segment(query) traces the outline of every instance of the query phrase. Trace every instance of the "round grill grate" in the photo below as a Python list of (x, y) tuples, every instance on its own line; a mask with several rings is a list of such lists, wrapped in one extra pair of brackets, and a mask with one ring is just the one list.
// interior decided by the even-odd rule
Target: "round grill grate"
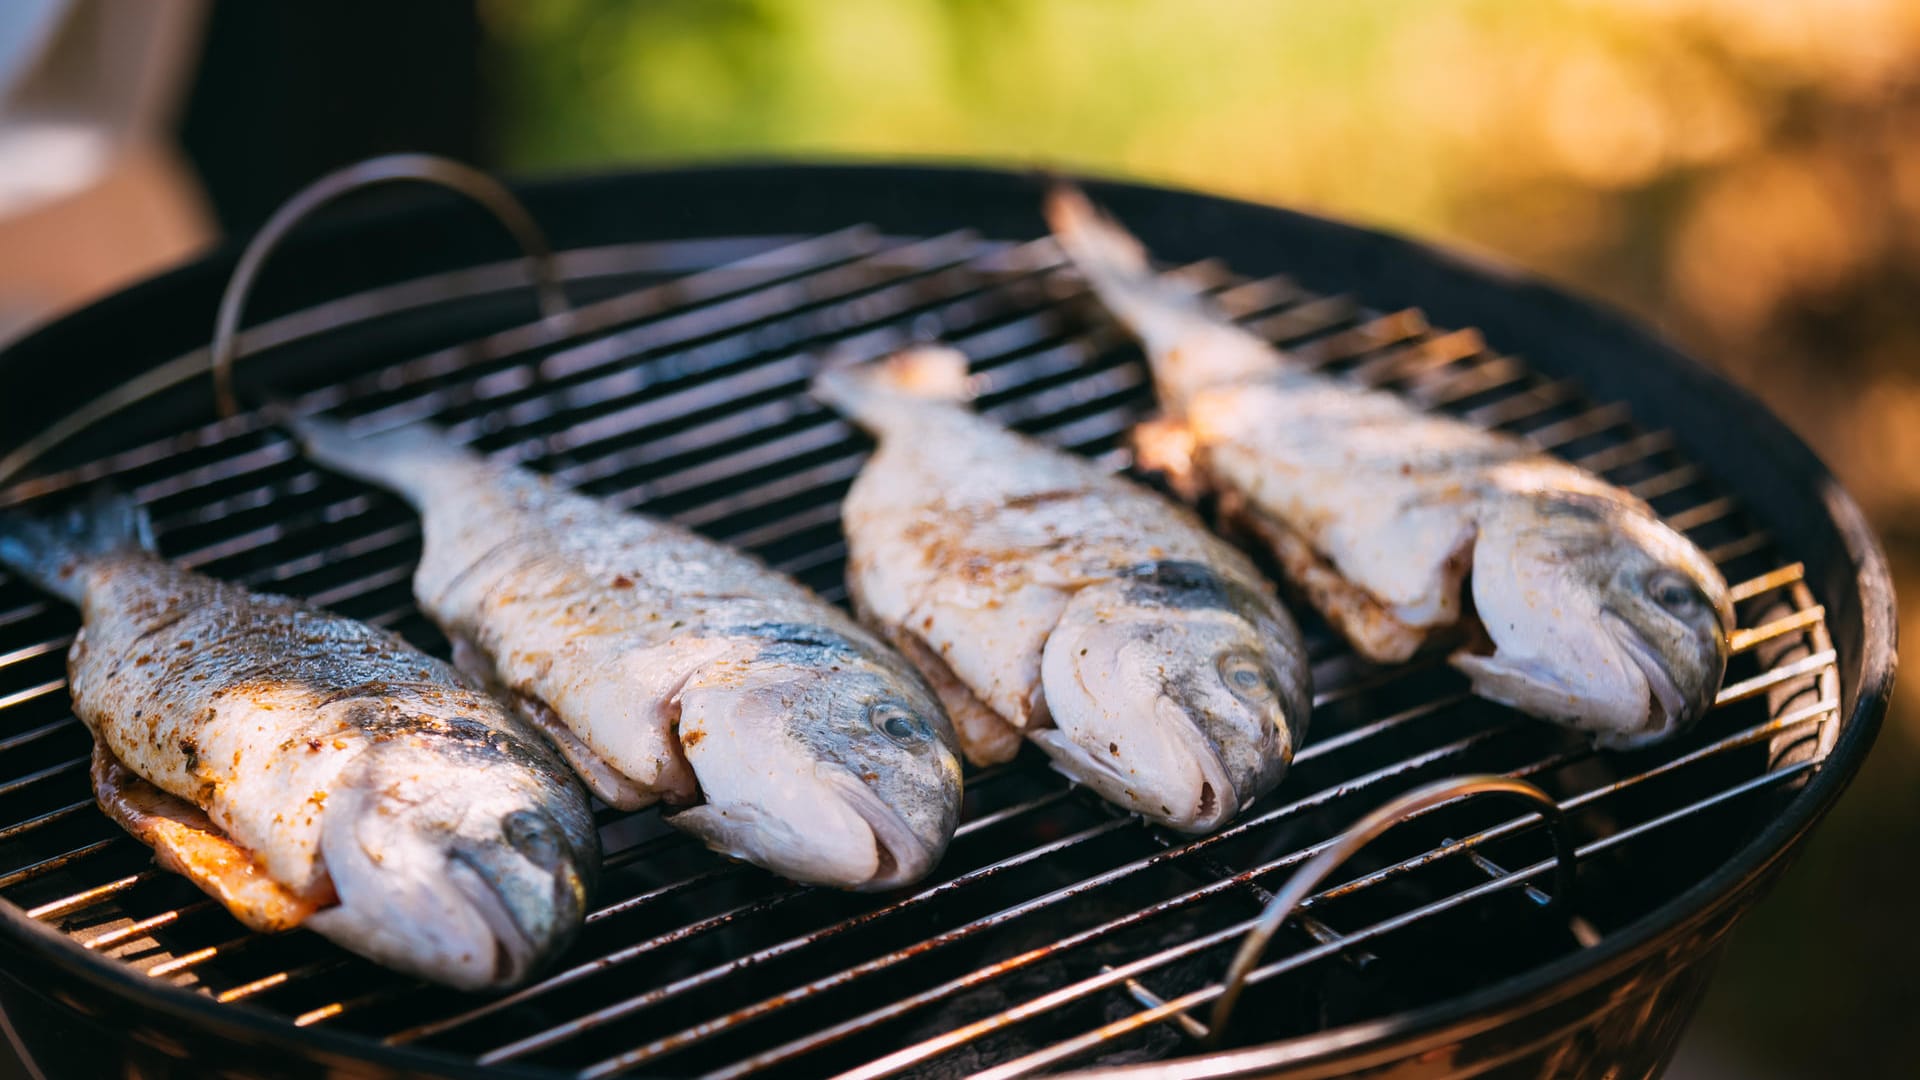
[[(75, 615), (0, 577), (0, 899), (84, 946), (92, 963), (117, 965), (299, 1030), (335, 1030), (467, 1061), (613, 1074), (936, 1076), (1149, 1060), (1198, 1052), (1208, 1004), (1243, 933), (1286, 876), (1367, 811), (1418, 784), (1462, 773), (1498, 773), (1536, 783), (1559, 803), (1579, 853), (1574, 912), (1549, 909), (1555, 858), (1542, 820), (1508, 804), (1452, 803), (1424, 812), (1350, 861), (1282, 931), (1255, 972), (1228, 1045), (1270, 1042), (1447, 1002), (1581, 952), (1695, 884), (1757, 836), (1834, 747), (1842, 698), (1835, 651), (1801, 567), (1663, 432), (1636, 426), (1630, 409), (1490, 351), (1475, 330), (1432, 328), (1416, 310), (1382, 311), (1205, 260), (1179, 270), (1252, 328), (1332, 372), (1528, 438), (1641, 494), (1720, 563), (1738, 598), (1736, 656), (1715, 710), (1688, 736), (1647, 752), (1595, 753), (1579, 738), (1466, 695), (1463, 679), (1431, 660), (1383, 670), (1359, 661), (1315, 619), (1305, 619), (1318, 692), (1311, 734), (1285, 784), (1215, 837), (1185, 838), (1122, 817), (1049, 771), (1037, 755), (968, 775), (965, 824), (936, 876), (909, 892), (869, 898), (795, 886), (713, 856), (644, 813), (600, 815), (609, 858), (599, 902), (577, 947), (546, 977), (507, 996), (479, 1000), (398, 978), (304, 933), (256, 937), (150, 858), (92, 807), (86, 776), (87, 733), (68, 711), (62, 669)], [(562, 251), (555, 262), (580, 307), (527, 322), (525, 275), (512, 263), (426, 278), (290, 315), (249, 332), (242, 384), (272, 385), (302, 408), (439, 423), (589, 491), (748, 548), (833, 599), (844, 597), (837, 507), (869, 444), (805, 395), (806, 379), (826, 355), (870, 355), (936, 336), (967, 351), (983, 378), (982, 410), (1011, 425), (1124, 469), (1124, 431), (1151, 406), (1141, 357), (1092, 303), (1051, 242), (990, 240), (965, 232), (910, 237), (859, 227), (819, 235), (734, 237)], [(445, 653), (446, 643), (409, 603), (419, 530), (397, 500), (310, 467), (257, 413), (144, 439), (136, 403), (107, 454), (17, 483), (0, 502), (51, 502), (105, 479), (152, 508), (166, 554), (251, 587), (305, 596)]]

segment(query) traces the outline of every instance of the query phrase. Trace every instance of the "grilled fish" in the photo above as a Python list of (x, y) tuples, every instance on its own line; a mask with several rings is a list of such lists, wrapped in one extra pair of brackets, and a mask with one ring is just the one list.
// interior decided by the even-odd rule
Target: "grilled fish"
[(1449, 658), (1483, 697), (1589, 732), (1600, 746), (1627, 747), (1655, 742), (1684, 728), (1711, 705), (1724, 673), (1734, 619), (1727, 584), (1709, 558), (1633, 495), (1509, 436), (1424, 412), (1390, 393), (1360, 389), (1311, 372), (1151, 269), (1140, 243), (1064, 184), (1051, 193), (1045, 210), (1056, 238), (1109, 310), (1144, 343), (1165, 415), (1135, 432), (1141, 462), (1166, 470), (1188, 493), (1215, 493), (1223, 516), (1270, 548), (1287, 576), (1368, 660), (1397, 663), (1437, 639), (1464, 640)]
[(517, 467), (489, 462), (427, 427), (412, 427), (356, 439), (331, 422), (290, 421), (317, 462), (400, 492), (423, 516), (424, 552), (413, 583), (420, 606), (455, 641), (455, 660), (518, 704), (601, 799), (624, 810), (664, 802), (668, 821), (722, 852), (801, 881), (861, 890), (889, 889), (921, 878), (941, 856), (958, 822), (962, 778), (949, 722), (917, 673), (834, 606), (753, 558), (666, 522), (621, 510)]
[(1182, 832), (1211, 832), (1280, 781), (1305, 730), (1311, 703), (1308, 665), (1297, 629), (1255, 567), (1179, 505), (1075, 456), (1008, 431), (964, 407), (967, 360), (955, 350), (929, 347), (902, 352), (878, 364), (829, 370), (815, 383), (815, 393), (874, 434), (880, 443), (844, 501), (849, 583), (859, 611), (920, 666), (941, 695), (972, 759), (981, 764), (1011, 757), (1023, 736), (1045, 750), (1060, 771), (1130, 811)]
[(520, 982), (565, 947), (579, 928), (600, 852), (587, 797), (538, 736), (446, 664), (418, 652), (392, 634), (287, 598), (258, 594), (189, 571), (155, 556), (147, 519), (128, 501), (106, 497), (64, 524), (0, 515), (0, 562), (83, 610), (83, 627), (68, 657), (74, 711), (93, 733), (95, 795), (109, 816), (155, 850), (162, 865), (188, 877), (254, 930), (274, 931), (302, 925), (387, 966), (468, 990)]

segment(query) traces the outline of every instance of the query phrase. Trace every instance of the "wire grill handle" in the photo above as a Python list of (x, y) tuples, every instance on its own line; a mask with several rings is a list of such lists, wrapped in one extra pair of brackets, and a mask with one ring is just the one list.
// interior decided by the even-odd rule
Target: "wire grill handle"
[(471, 166), (434, 155), (407, 153), (370, 158), (325, 175), (288, 198), (247, 245), (222, 296), (210, 350), (212, 378), (220, 416), (232, 417), (240, 410), (232, 383), (240, 318), (255, 281), (267, 257), (294, 227), (322, 206), (356, 190), (397, 181), (418, 181), (446, 188), (479, 204), (511, 233), (527, 259), (542, 316), (552, 318), (570, 311), (546, 237), (525, 207), (498, 180)]
[(1247, 933), (1228, 970), (1208, 1025), (1208, 1042), (1220, 1043), (1247, 980), (1278, 930), (1334, 869), (1379, 835), (1429, 809), (1454, 800), (1481, 795), (1497, 795), (1527, 803), (1545, 819), (1552, 834), (1556, 855), (1555, 886), (1550, 906), (1568, 911), (1575, 880), (1575, 848), (1567, 822), (1557, 802), (1539, 787), (1514, 778), (1488, 774), (1442, 780), (1410, 791), (1369, 812), (1294, 873), (1268, 904)]

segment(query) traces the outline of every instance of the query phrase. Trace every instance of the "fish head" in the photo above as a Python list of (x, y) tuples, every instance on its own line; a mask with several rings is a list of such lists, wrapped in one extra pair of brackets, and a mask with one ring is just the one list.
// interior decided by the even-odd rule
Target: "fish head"
[(921, 677), (853, 626), (762, 624), (737, 632), (744, 648), (733, 659), (709, 662), (680, 692), (679, 739), (700, 786), (701, 804), (673, 814), (669, 820), (715, 847), (795, 880), (869, 892), (899, 887), (923, 877), (942, 856), (959, 820), (962, 772), (951, 724)]
[(1028, 732), (1063, 772), (1113, 801), (1169, 828), (1195, 833), (1215, 830), (1279, 781), (1304, 733), (1310, 707), (1307, 663), (1292, 622), (1270, 595), (1198, 562), (1169, 561), (1147, 564), (1077, 591), (1043, 648), (1041, 679), (1051, 728)]
[(1725, 671), (1734, 616), (1727, 585), (1712, 562), (1698, 548), (1635, 501), (1586, 493), (1543, 492), (1501, 500), (1482, 523), (1473, 561), (1472, 594), (1477, 615), (1492, 646), (1491, 654), (1469, 648), (1452, 658), (1481, 695), (1592, 733), (1599, 746), (1628, 747), (1650, 744), (1684, 729), (1711, 707)]
[(442, 738), (429, 744), (403, 737), (374, 743), (345, 770), (328, 793), (320, 849), (340, 903), (313, 916), (315, 929), (354, 941), (356, 947), (390, 965), (468, 990), (519, 984), (567, 946), (580, 926), (599, 861), (599, 844), (586, 797), (568, 772), (535, 737), (499, 716), (490, 723), (463, 717), (440, 722)]

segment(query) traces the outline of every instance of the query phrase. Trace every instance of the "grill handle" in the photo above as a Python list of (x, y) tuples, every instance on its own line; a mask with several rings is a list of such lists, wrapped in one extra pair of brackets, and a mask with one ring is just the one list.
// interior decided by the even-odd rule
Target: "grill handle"
[(1480, 795), (1496, 795), (1526, 803), (1548, 822), (1556, 850), (1555, 887), (1550, 900), (1552, 907), (1568, 910), (1575, 881), (1575, 847), (1569, 827), (1558, 803), (1538, 786), (1510, 777), (1487, 774), (1460, 777), (1439, 781), (1413, 790), (1387, 802), (1356, 822), (1291, 876), (1248, 931), (1232, 961), (1211, 1014), (1206, 1040), (1215, 1046), (1221, 1041), (1248, 979), (1276, 933), (1330, 873), (1368, 843), (1395, 826), (1444, 803)]
[(551, 318), (570, 311), (546, 236), (526, 209), (500, 181), (470, 166), (435, 155), (408, 153), (369, 158), (327, 174), (293, 195), (276, 211), (245, 248), (221, 298), (210, 351), (212, 376), (220, 416), (230, 418), (239, 411), (232, 374), (240, 322), (246, 300), (266, 259), (290, 231), (320, 207), (356, 190), (396, 181), (423, 182), (446, 188), (479, 204), (511, 233), (527, 259), (542, 317)]

